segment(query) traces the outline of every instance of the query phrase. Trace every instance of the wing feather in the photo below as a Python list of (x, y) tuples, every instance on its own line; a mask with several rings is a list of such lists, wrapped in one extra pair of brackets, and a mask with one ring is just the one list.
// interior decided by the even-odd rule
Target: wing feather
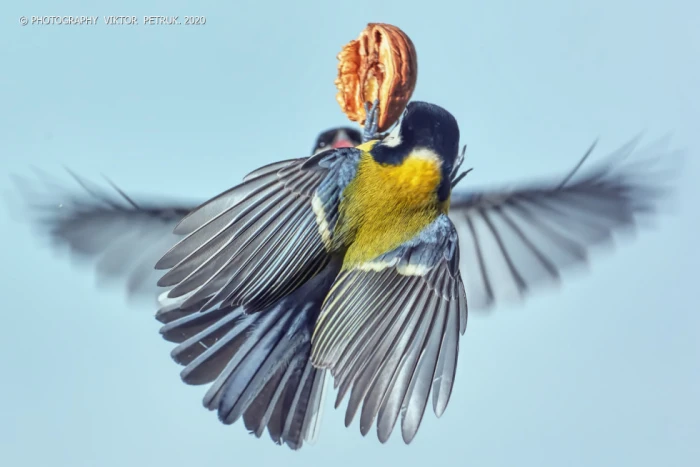
[(168, 298), (182, 298), (182, 306), (187, 307), (199, 304), (204, 308), (218, 304), (222, 306), (245, 306), (248, 311), (263, 309), (285, 296), (327, 265), (328, 255), (318, 222), (326, 213), (318, 211), (312, 200), (319, 196), (325, 205), (334, 205), (351, 177), (360, 152), (352, 147), (326, 152), (310, 158), (292, 160), (286, 163), (273, 164), (237, 186), (204, 204), (184, 218), (174, 231), (187, 235), (160, 259), (155, 267), (168, 270), (158, 284), (170, 288)]
[(185, 383), (194, 385), (211, 384), (202, 402), (207, 409), (217, 411), (220, 420), (226, 424), (232, 424), (242, 418), (246, 427), (259, 438), (266, 429), (277, 444), (285, 443), (295, 450), (315, 436), (324, 388), (325, 371), (314, 368), (309, 361), (311, 333), (320, 302), (315, 308), (312, 303), (300, 301), (283, 302), (261, 313), (247, 314), (240, 308), (211, 308), (200, 312), (198, 307), (173, 320), (161, 319), (168, 322), (161, 328), (161, 334), (168, 340), (180, 343), (171, 353), (175, 361), (184, 366), (181, 376)]
[(162, 274), (152, 268), (158, 258), (182, 238), (172, 233), (178, 222), (197, 206), (196, 202), (158, 201), (147, 198), (132, 198), (110, 181), (111, 191), (100, 184), (89, 181), (69, 172), (77, 184), (77, 189), (70, 188), (61, 181), (42, 173), (37, 181), (17, 177), (16, 182), (24, 200), (23, 212), (40, 235), (51, 240), (53, 248), (61, 250), (67, 249), (71, 257), (90, 263), (101, 283), (117, 282), (125, 285), (128, 299), (146, 298), (154, 301), (160, 292), (156, 285)]
[(442, 415), (452, 390), (458, 350), (458, 336), (466, 327), (466, 300), (458, 268), (459, 256), (456, 231), (447, 216), (441, 216), (411, 241), (369, 263), (341, 271), (327, 296), (313, 334), (311, 360), (315, 366), (329, 370), (339, 388), (336, 407), (350, 391), (345, 417), (347, 426), (360, 411), (360, 431), (365, 436), (376, 421), (378, 438), (384, 443), (389, 437), (401, 412), (403, 440), (408, 444), (413, 440), (418, 430), (432, 391), (435, 414)]
[[(662, 142), (637, 151), (653, 157), (641, 156), (646, 160), (621, 164), (620, 160), (635, 152), (636, 144), (628, 143), (586, 174), (578, 175), (577, 171), (581, 164), (563, 181), (542, 182), (509, 190), (453, 191), (449, 215), (454, 223), (460, 239), (461, 261), (460, 267), (471, 309), (487, 309), (500, 301), (521, 299), (537, 286), (559, 282), (561, 273), (569, 268), (586, 264), (592, 247), (611, 242), (614, 234), (621, 231), (633, 231), (641, 218), (655, 213), (667, 192), (663, 185), (670, 179), (657, 162), (677, 162), (677, 154), (668, 150)], [(650, 161), (661, 156), (663, 160)]]
[(241, 419), (249, 430), (259, 436), (266, 430), (274, 441), (298, 449), (303, 443), (312, 441), (317, 434), (327, 372), (314, 366), (310, 360), (312, 332), (324, 298), (340, 268), (340, 261), (330, 255), (323, 240), (320, 219), (329, 225), (336, 214), (318, 207), (335, 205), (351, 175), (358, 153), (355, 149), (340, 149), (308, 158), (272, 165), (247, 178), (242, 184), (205, 203), (184, 218), (176, 229), (185, 237), (164, 256), (156, 267), (169, 269), (159, 284), (170, 288), (160, 296), (161, 308), (156, 317), (165, 324), (160, 331), (164, 338), (177, 344), (170, 355), (182, 366), (181, 377), (189, 385), (210, 385), (203, 399), (204, 406), (216, 412), (223, 424), (232, 424)]

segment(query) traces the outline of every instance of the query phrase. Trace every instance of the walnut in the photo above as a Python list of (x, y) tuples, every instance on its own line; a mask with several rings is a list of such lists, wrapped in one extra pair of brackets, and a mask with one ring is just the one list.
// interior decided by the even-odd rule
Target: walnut
[(390, 24), (370, 23), (361, 33), (357, 39), (349, 42), (338, 55), (338, 77), (334, 80), (339, 92), (336, 97), (343, 112), (352, 120), (364, 125), (366, 118), (364, 104), (373, 102), (379, 98), (379, 114), (378, 131), (383, 132), (392, 126), (400, 117), (413, 93), (417, 78), (417, 60), (415, 48), (409, 37), (399, 28)]

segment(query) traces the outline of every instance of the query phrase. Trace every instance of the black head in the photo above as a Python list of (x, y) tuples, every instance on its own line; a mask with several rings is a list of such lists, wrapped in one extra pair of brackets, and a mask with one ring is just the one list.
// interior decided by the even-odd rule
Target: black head
[(362, 141), (362, 134), (356, 129), (348, 127), (339, 127), (327, 130), (323, 132), (317, 137), (312, 154), (315, 154), (321, 151), (333, 148), (352, 147), (359, 145)]
[(371, 151), (378, 162), (393, 164), (399, 164), (414, 150), (418, 148), (426, 148), (432, 150), (442, 159), (443, 169), (447, 174), (451, 172), (458, 154), (460, 133), (457, 121), (451, 113), (439, 106), (425, 102), (416, 101), (409, 103), (400, 123)]

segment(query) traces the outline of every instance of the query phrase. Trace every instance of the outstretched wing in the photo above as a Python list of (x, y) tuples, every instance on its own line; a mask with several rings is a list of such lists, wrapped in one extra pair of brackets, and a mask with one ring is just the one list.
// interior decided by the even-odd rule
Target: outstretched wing
[(186, 308), (198, 304), (205, 308), (220, 302), (221, 306), (245, 306), (249, 312), (267, 307), (294, 290), (321, 270), (329, 261), (324, 238), (330, 230), (342, 191), (354, 174), (360, 151), (352, 147), (320, 153), (312, 157), (276, 163), (250, 174), (242, 183), (207, 202), (184, 218), (175, 229), (175, 234), (186, 236), (157, 262), (156, 269), (169, 269), (159, 282), (160, 286), (171, 287), (167, 298), (181, 300), (181, 306)]
[(109, 190), (71, 174), (77, 183), (74, 189), (69, 189), (58, 181), (41, 174), (39, 182), (16, 177), (16, 182), (24, 199), (23, 216), (27, 216), (42, 235), (48, 237), (55, 249), (67, 249), (73, 258), (92, 262), (95, 266), (98, 279), (107, 282), (125, 283), (129, 298), (144, 297), (155, 300), (161, 290), (155, 285), (162, 274), (154, 269), (155, 262), (180, 238), (173, 234), (173, 228), (186, 214), (196, 207), (197, 203), (159, 202), (132, 199), (113, 184)]
[(431, 390), (433, 395), (433, 409), (438, 417), (445, 411), (452, 389), (457, 361), (459, 334), (465, 332), (467, 319), (467, 305), (459, 270), (459, 251), (456, 231), (447, 216), (442, 215), (411, 241), (371, 262), (341, 272), (327, 297), (313, 335), (311, 361), (317, 367), (330, 369), (339, 390), (336, 407), (340, 404), (347, 391), (352, 389), (345, 419), (348, 426), (362, 404), (360, 428), (363, 435), (367, 434), (376, 418), (378, 438), (384, 443), (389, 437), (401, 412), (403, 440), (408, 444), (412, 441), (422, 420)]
[(165, 338), (179, 344), (172, 352), (173, 358), (185, 367), (180, 375), (187, 384), (212, 384), (204, 399), (204, 406), (216, 410), (222, 423), (232, 424), (242, 417), (247, 428), (259, 437), (266, 428), (274, 440), (296, 449), (313, 438), (318, 424), (326, 372), (310, 363), (311, 334), (326, 294), (339, 268), (326, 249), (337, 215), (337, 208), (343, 189), (353, 177), (359, 154), (359, 150), (346, 148), (320, 153), (310, 158), (285, 161), (262, 168), (248, 175), (241, 184), (205, 203), (182, 220), (174, 230), (185, 237), (157, 262), (157, 267), (169, 270), (159, 283), (170, 289), (162, 293), (158, 319), (167, 324), (160, 330)]
[[(651, 214), (656, 210), (664, 192), (662, 183), (668, 180), (668, 174), (660, 170), (659, 161), (644, 160), (622, 163), (621, 159), (635, 152), (636, 142), (631, 142), (619, 149), (588, 173), (579, 175), (577, 171), (583, 160), (570, 176), (509, 190), (453, 191), (449, 215), (458, 232), (461, 252), (460, 269), (471, 309), (486, 309), (504, 299), (520, 299), (535, 286), (558, 281), (561, 270), (587, 262), (591, 247), (609, 241), (614, 233), (626, 229), (634, 229), (641, 216)], [(668, 162), (673, 158), (660, 143), (646, 148), (643, 152), (653, 158), (665, 158), (661, 162)], [(584, 158), (592, 151), (593, 145)]]

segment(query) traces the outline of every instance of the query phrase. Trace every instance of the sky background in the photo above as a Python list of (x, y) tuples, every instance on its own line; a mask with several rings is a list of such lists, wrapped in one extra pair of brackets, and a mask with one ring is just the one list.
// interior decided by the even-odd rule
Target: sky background
[[(595, 138), (601, 137), (599, 158), (645, 129), (650, 141), (671, 132), (673, 146), (687, 151), (675, 211), (613, 253), (596, 256), (589, 273), (572, 275), (558, 291), (538, 293), (522, 305), (502, 306), (489, 315), (472, 314), (462, 344), (456, 384), (448, 410), (439, 420), (429, 411), (414, 443), (407, 448), (396, 431), (387, 445), (380, 445), (374, 431), (363, 439), (356, 423), (346, 430), (341, 410), (334, 411), (329, 397), (319, 442), (296, 453), (249, 435), (241, 424), (226, 427), (200, 405), (205, 388), (184, 386), (150, 308), (129, 306), (118, 289), (98, 289), (92, 271), (56, 254), (2, 206), (0, 353), (4, 356), (0, 381), (0, 464), (7, 466), (211, 466), (260, 465), (362, 467), (393, 465), (546, 466), (688, 466), (700, 464), (700, 307), (698, 303), (698, 235), (700, 87), (700, 7), (696, 1), (423, 1), (269, 2), (156, 1), (124, 1), (109, 7), (87, 2), (7, 2), (1, 7), (0, 32), (0, 186), (7, 192), (10, 173), (29, 175), (31, 165), (63, 177), (62, 164), (93, 180), (105, 173), (128, 192), (204, 200), (239, 182), (244, 173), (271, 161), (307, 155), (319, 130), (348, 123), (335, 100), (336, 53), (369, 22), (390, 22), (407, 31), (417, 48), (420, 72), (414, 98), (441, 104), (456, 116), (469, 149), (467, 164), (476, 168), (463, 184), (491, 185), (566, 173)], [(204, 26), (106, 26), (104, 15), (155, 15), (205, 15)], [(20, 15), (100, 15), (95, 26), (20, 26)]]

